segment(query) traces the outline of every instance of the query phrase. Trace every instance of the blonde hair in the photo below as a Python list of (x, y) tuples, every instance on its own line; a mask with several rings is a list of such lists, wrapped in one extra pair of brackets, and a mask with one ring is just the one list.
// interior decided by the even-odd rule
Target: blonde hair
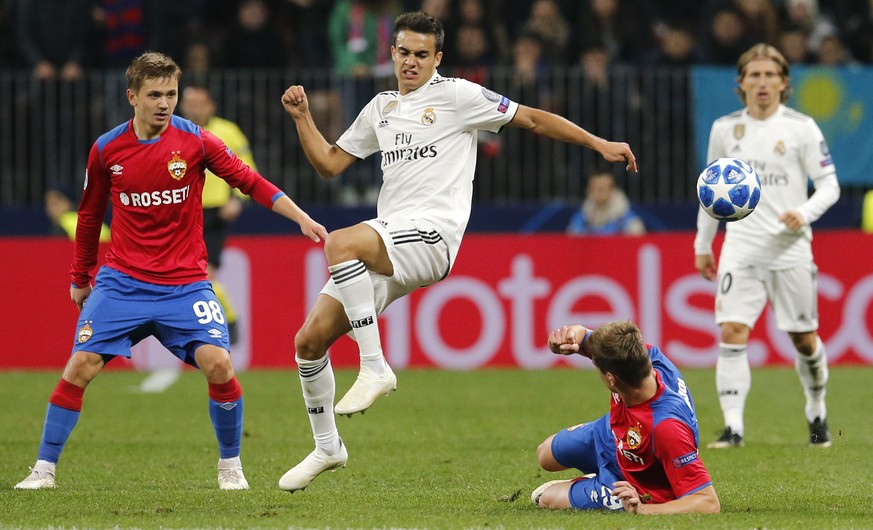
[[(745, 75), (745, 70), (749, 63), (756, 59), (764, 58), (771, 60), (779, 66), (781, 75), (787, 85), (780, 95), (780, 99), (783, 103), (788, 100), (791, 94), (790, 73), (790, 67), (788, 62), (779, 50), (770, 45), (764, 43), (760, 43), (753, 46), (741, 55), (737, 62), (738, 83), (741, 83)], [(744, 105), (746, 104), (745, 98), (745, 94), (742, 89), (738, 87), (736, 91)]]

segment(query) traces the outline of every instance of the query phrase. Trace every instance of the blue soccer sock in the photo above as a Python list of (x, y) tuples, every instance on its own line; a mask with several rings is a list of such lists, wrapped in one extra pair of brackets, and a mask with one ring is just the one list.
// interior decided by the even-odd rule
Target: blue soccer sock
[(225, 459), (239, 456), (241, 442), (243, 419), (243, 401), (241, 389), (235, 376), (228, 382), (221, 384), (209, 384), (209, 410), (219, 447), (220, 458)]
[(47, 409), (43, 432), (38, 451), (37, 459), (53, 463), (57, 463), (61, 453), (69, 437), (79, 418), (80, 412), (68, 409), (49, 403)]
[(42, 436), (38, 452), (38, 459), (57, 464), (61, 453), (79, 417), (83, 400), (84, 388), (73, 384), (61, 378), (56, 386), (49, 399)]

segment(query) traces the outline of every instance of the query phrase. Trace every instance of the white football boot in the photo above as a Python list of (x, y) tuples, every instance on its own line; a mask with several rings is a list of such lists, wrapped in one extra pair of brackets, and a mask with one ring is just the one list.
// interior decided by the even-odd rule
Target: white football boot
[(376, 375), (367, 366), (362, 366), (358, 375), (351, 388), (335, 406), (335, 414), (349, 416), (358, 412), (362, 413), (371, 406), (380, 395), (389, 395), (392, 390), (396, 390), (397, 384), (397, 378), (386, 362), (385, 373), (381, 376)]
[(221, 490), (245, 490), (249, 489), (249, 485), (244, 475), (239, 457), (225, 459), (219, 459), (218, 464), (218, 482)]
[(329, 455), (317, 446), (306, 458), (293, 468), (286, 472), (279, 480), (280, 489), (291, 492), (305, 489), (317, 476), (324, 472), (346, 467), (348, 460), (348, 451), (340, 439), (340, 449), (335, 455)]
[(42, 460), (38, 460), (34, 466), (30, 468), (31, 472), (29, 476), (14, 486), (14, 489), (24, 490), (51, 489), (55, 489), (55, 470), (56, 464)]

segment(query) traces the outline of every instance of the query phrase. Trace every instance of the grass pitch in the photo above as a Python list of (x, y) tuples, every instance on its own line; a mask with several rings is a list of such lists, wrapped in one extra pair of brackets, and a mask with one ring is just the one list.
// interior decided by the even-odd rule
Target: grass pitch
[[(760, 369), (753, 371), (753, 385), (747, 408), (745, 449), (709, 450), (704, 446), (722, 430), (712, 370), (683, 370), (697, 405), (701, 436), (701, 456), (711, 473), (722, 504), (722, 514), (639, 518), (625, 513), (550, 512), (533, 507), (529, 492), (544, 481), (575, 476), (572, 472), (550, 474), (538, 470), (533, 452), (542, 439), (563, 427), (594, 419), (608, 410), (608, 394), (593, 372), (567, 369), (540, 371), (493, 370), (468, 372), (424, 371), (398, 372), (399, 391), (381, 399), (363, 416), (338, 419), (339, 430), (350, 451), (349, 467), (319, 477), (306, 491), (289, 494), (278, 489), (277, 478), (311, 451), (313, 444), (295, 371), (257, 371), (240, 374), (245, 396), (245, 432), (242, 457), (251, 491), (219, 492), (216, 480), (217, 449), (207, 411), (206, 383), (199, 373), (188, 370), (176, 384), (160, 395), (133, 392), (145, 375), (128, 372), (103, 372), (86, 392), (83, 413), (58, 466), (57, 491), (12, 491), (34, 461), (47, 399), (60, 373), (0, 373), (0, 527), (5, 528), (672, 528), (871, 528), (870, 459), (873, 449), (870, 408), (872, 368), (832, 368), (828, 399), (833, 448), (808, 449), (802, 392), (793, 369)], [(355, 372), (338, 371), (338, 398), (352, 383)]]

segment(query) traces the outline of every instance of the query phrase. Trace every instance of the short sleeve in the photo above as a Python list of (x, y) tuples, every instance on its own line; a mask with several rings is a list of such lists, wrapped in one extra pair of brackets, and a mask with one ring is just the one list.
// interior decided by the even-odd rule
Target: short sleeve
[(336, 145), (348, 153), (360, 159), (363, 159), (380, 150), (376, 131), (371, 118), (375, 108), (378, 96), (370, 101), (360, 112), (357, 117), (351, 125), (341, 136), (337, 141)]
[(467, 130), (479, 129), (494, 132), (499, 132), (501, 128), (511, 121), (518, 109), (518, 104), (506, 97), (470, 81), (459, 79), (457, 83), (457, 107), (464, 110), (459, 116)]
[(655, 429), (654, 446), (655, 456), (661, 463), (676, 499), (695, 492), (710, 484), (712, 480), (700, 458), (693, 434), (690, 428), (682, 422), (673, 418), (659, 422)]

